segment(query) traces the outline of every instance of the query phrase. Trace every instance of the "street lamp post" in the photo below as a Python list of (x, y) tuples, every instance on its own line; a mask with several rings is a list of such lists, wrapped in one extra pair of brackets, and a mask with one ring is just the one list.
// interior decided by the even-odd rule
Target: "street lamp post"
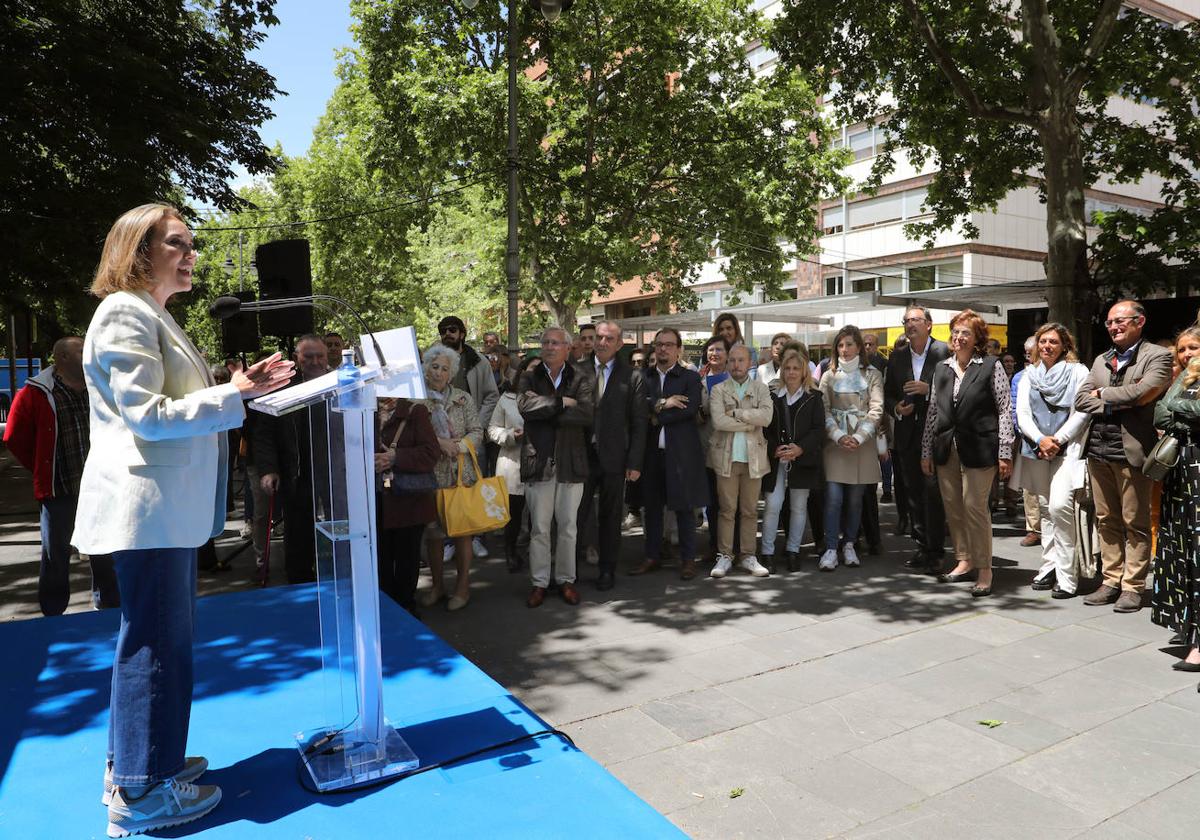
[[(507, 284), (507, 322), (508, 348), (512, 351), (519, 350), (519, 280), (520, 276), (519, 237), (519, 179), (518, 79), (517, 59), (520, 33), (518, 13), (519, 0), (508, 0), (508, 10), (506, 56), (507, 70), (507, 239), (505, 265)], [(527, 0), (529, 6), (538, 11), (552, 24), (573, 5), (574, 0)], [(462, 0), (465, 8), (474, 9), (478, 4), (478, 0)]]

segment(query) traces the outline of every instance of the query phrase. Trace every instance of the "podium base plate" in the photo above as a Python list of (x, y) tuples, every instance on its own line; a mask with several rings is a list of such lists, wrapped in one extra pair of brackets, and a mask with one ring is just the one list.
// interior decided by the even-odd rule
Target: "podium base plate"
[(404, 773), (419, 766), (419, 760), (392, 725), (385, 722), (379, 743), (365, 740), (360, 730), (339, 731), (328, 727), (297, 734), (296, 741), (303, 761), (317, 789), (327, 791), (366, 784)]

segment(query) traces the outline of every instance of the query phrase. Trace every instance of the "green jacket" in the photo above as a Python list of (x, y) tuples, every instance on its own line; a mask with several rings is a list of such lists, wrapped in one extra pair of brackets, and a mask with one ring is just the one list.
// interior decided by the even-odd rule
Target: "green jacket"
[[(1183, 382), (1186, 371), (1177, 377), (1167, 392), (1156, 404), (1154, 414), (1154, 424), (1156, 428), (1169, 432), (1200, 432), (1200, 399), (1187, 394)], [(1200, 383), (1193, 383), (1194, 387)]]

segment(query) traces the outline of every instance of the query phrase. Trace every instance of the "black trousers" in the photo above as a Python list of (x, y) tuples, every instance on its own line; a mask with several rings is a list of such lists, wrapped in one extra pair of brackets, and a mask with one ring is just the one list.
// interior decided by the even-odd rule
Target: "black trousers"
[(862, 533), (866, 540), (868, 547), (873, 548), (878, 547), (881, 543), (881, 535), (878, 500), (877, 493), (878, 485), (871, 485), (864, 488), (863, 497), (861, 528)]
[(898, 455), (895, 450), (891, 450), (891, 456), (893, 468), (893, 484), (894, 498), (897, 509), (898, 519), (902, 522), (910, 516), (910, 512), (907, 491), (902, 470), (898, 462)]
[(285, 527), (284, 536), (284, 565), (287, 582), (291, 584), (312, 582), (316, 580), (315, 565), (316, 545), (314, 531), (313, 499), (310, 493), (298, 492), (286, 492), (284, 496), (283, 510)]
[(625, 481), (624, 473), (601, 472), (598, 463), (592, 461), (589, 475), (585, 482), (577, 519), (577, 560), (582, 562), (586, 549), (585, 535), (589, 533), (593, 510), (593, 500), (598, 494), (597, 517), (597, 545), (599, 557), (599, 571), (615, 573), (620, 554), (621, 523), (623, 518)]
[(423, 546), (421, 537), (425, 528), (424, 522), (412, 525), (388, 529), (380, 528), (378, 532), (378, 574), (380, 591), (411, 612), (415, 605), (415, 593), (418, 585), (421, 554)]
[(944, 508), (936, 476), (925, 476), (920, 467), (920, 448), (919, 443), (907, 448), (895, 450), (898, 472), (902, 474), (909, 516), (919, 548), (931, 556), (940, 557), (945, 553), (946, 526)]
[[(528, 560), (529, 525), (526, 513), (525, 498), (523, 494), (509, 494), (510, 518), (504, 529), (505, 555), (508, 560), (515, 560), (519, 557), (523, 562)], [(524, 552), (520, 539), (524, 532)]]

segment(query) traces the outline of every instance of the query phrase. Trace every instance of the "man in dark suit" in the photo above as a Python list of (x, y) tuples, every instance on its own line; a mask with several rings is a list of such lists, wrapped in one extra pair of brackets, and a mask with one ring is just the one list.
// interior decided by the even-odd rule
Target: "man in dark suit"
[[(602, 591), (612, 589), (619, 555), (625, 481), (635, 482), (640, 479), (647, 431), (648, 409), (643, 375), (622, 362), (618, 355), (622, 342), (622, 330), (616, 321), (602, 321), (597, 324), (593, 355), (585, 359), (580, 365), (591, 365), (595, 377), (593, 426), (588, 433), (589, 475), (585, 482), (579, 514), (579, 534), (586, 534), (592, 517), (593, 502), (598, 493), (597, 525), (599, 566), (597, 588)], [(585, 548), (580, 539), (576, 557), (582, 562)]]
[(662, 548), (664, 508), (674, 511), (678, 528), (681, 561), (680, 578), (688, 581), (696, 575), (694, 509), (708, 506), (709, 497), (704, 454), (695, 417), (702, 405), (700, 374), (679, 364), (683, 341), (675, 328), (662, 328), (654, 338), (655, 367), (646, 374), (646, 399), (650, 417), (647, 432), (642, 480), (645, 530), (645, 559), (629, 573), (641, 574), (659, 569)]
[(945, 516), (942, 500), (936, 479), (923, 473), (920, 463), (922, 437), (928, 406), (928, 399), (936, 365), (948, 358), (950, 350), (946, 344), (931, 337), (932, 322), (929, 309), (913, 305), (905, 311), (903, 325), (910, 346), (893, 352), (888, 360), (884, 382), (885, 411), (892, 419), (894, 439), (892, 443), (897, 462), (894, 467), (900, 472), (906, 491), (909, 517), (918, 546), (917, 553), (904, 564), (910, 568), (935, 574), (940, 573), (945, 551)]
[(1139, 611), (1150, 564), (1150, 536), (1152, 481), (1141, 472), (1147, 455), (1159, 437), (1154, 425), (1154, 404), (1171, 383), (1172, 352), (1142, 339), (1146, 312), (1138, 301), (1124, 300), (1112, 305), (1105, 324), (1114, 345), (1095, 359), (1089, 374), (1075, 396), (1075, 408), (1092, 416), (1085, 448), (1096, 513), (1104, 583), (1083, 601), (1090, 606), (1112, 604), (1115, 612), (1128, 613)]

